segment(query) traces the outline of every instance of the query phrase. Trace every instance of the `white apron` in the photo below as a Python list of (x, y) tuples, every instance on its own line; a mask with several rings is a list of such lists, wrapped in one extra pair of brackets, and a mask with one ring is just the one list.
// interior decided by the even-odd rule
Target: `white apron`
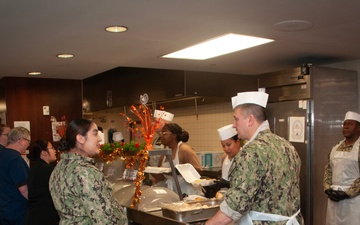
[[(359, 151), (359, 147), (360, 137), (354, 144), (351, 152), (337, 151), (336, 152), (337, 148), (345, 141), (340, 142), (338, 145), (334, 146), (330, 154), (330, 164), (332, 168), (332, 183), (331, 188), (335, 190), (341, 190), (346, 191), (356, 179), (360, 177), (359, 167), (358, 160)], [(326, 225), (358, 225), (360, 218), (360, 195), (352, 198), (342, 200), (338, 202), (333, 201), (329, 199), (328, 200), (327, 212), (326, 217)]]
[(300, 208), (295, 214), (290, 217), (274, 214), (251, 211), (247, 214), (242, 217), (241, 218), (240, 220), (235, 222), (234, 225), (253, 225), (253, 220), (264, 221), (272, 221), (276, 222), (283, 221), (287, 221), (286, 225), (299, 225), (299, 223), (296, 219), (296, 217), (300, 212)]
[(228, 174), (229, 170), (234, 158), (231, 160), (229, 160), (228, 156), (226, 156), (223, 162), (222, 167), (222, 178), (228, 181), (229, 181)]
[[(181, 175), (177, 175), (177, 176), (181, 190), (182, 193), (186, 193), (188, 195), (202, 195), (201, 187), (196, 188), (191, 184), (186, 182), (182, 176)], [(177, 192), (176, 185), (174, 180), (172, 176), (170, 175), (164, 174), (164, 175), (166, 179), (166, 184), (168, 189), (173, 190), (176, 194)], [(179, 155), (178, 157), (179, 152), (179, 148), (182, 143), (181, 141), (180, 141), (177, 146), (176, 155), (175, 153), (175, 158), (173, 161), (174, 165), (179, 165)], [(169, 162), (165, 162), (166, 157), (165, 156), (162, 163), (162, 167), (170, 168), (170, 164)]]

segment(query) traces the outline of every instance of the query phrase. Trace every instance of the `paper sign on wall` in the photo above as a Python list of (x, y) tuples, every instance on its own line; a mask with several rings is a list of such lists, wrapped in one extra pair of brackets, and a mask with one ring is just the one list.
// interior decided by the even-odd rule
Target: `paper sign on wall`
[(14, 121), (14, 127), (23, 127), (29, 130), (30, 132), (30, 121)]
[(292, 142), (299, 142), (303, 143), (305, 140), (305, 117), (290, 117), (289, 120), (289, 141)]
[(52, 122), (52, 127), (53, 141), (55, 142), (60, 141), (61, 137), (62, 134), (59, 134), (59, 131), (65, 132), (64, 127), (65, 129), (66, 122), (64, 121), (60, 122)]

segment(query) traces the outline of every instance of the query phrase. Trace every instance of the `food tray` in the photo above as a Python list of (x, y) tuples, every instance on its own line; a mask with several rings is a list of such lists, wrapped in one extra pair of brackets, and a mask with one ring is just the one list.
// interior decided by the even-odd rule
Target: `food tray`
[(216, 179), (199, 179), (197, 180), (196, 180), (190, 183), (195, 187), (202, 186), (203, 186), (203, 187), (212, 185), (214, 184), (214, 180)]
[(207, 220), (213, 217), (219, 209), (219, 208), (221, 201), (220, 201), (214, 199), (210, 200), (200, 201), (187, 202), (187, 204), (199, 204), (204, 205), (209, 207), (207, 208), (201, 208), (192, 210), (184, 211), (178, 211), (171, 209), (167, 208), (167, 206), (163, 206), (162, 209), (162, 215), (169, 218), (180, 221), (181, 222), (194, 222)]
[(149, 173), (159, 174), (160, 173), (169, 173), (171, 172), (171, 168), (159, 167), (154, 167), (149, 166), (145, 167), (145, 168), (144, 172)]
[(188, 163), (184, 164), (175, 165), (175, 166), (186, 182), (191, 183), (194, 187), (203, 186), (209, 186), (213, 184), (214, 184), (214, 179), (200, 179), (201, 176), (200, 175), (192, 165)]
[(186, 182), (191, 183), (195, 181), (196, 180), (200, 179), (200, 175), (192, 165), (188, 163), (184, 164), (175, 165), (175, 166), (179, 172), (185, 180)]

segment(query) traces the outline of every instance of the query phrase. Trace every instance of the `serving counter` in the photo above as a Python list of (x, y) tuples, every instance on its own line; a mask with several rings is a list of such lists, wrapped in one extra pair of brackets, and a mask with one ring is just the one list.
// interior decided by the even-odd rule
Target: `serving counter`
[[(126, 207), (127, 216), (129, 221), (129, 225), (197, 225), (201, 225), (208, 219), (215, 215), (218, 209), (213, 209), (209, 214), (209, 210), (205, 209), (201, 209), (196, 212), (185, 213), (181, 212), (180, 215), (186, 215), (188, 220), (184, 220), (182, 218), (166, 215), (166, 210), (159, 209), (159, 211), (148, 206), (160, 203), (152, 200), (149, 204), (149, 195), (164, 203), (164, 196), (168, 196), (167, 200), (174, 199), (173, 195), (177, 196), (170, 190), (165, 191), (163, 190), (157, 190), (163, 187), (149, 187), (143, 185), (142, 189), (143, 193), (142, 198), (142, 205), (137, 209), (130, 208), (128, 202), (125, 201), (123, 196), (130, 196), (122, 191), (133, 191), (133, 187), (131, 186), (120, 189), (114, 194), (120, 203), (121, 204)], [(163, 155), (169, 159), (171, 170), (171, 175), (174, 177), (175, 185), (177, 189), (178, 199), (175, 201), (183, 200), (183, 197), (177, 177), (176, 170), (171, 157), (171, 149), (162, 149), (160, 150), (155, 150), (149, 151), (149, 156), (158, 155)], [(201, 175), (216, 178), (221, 176), (221, 168), (211, 168), (209, 169), (205, 169), (201, 171)], [(151, 209), (149, 210), (143, 210), (145, 209)]]

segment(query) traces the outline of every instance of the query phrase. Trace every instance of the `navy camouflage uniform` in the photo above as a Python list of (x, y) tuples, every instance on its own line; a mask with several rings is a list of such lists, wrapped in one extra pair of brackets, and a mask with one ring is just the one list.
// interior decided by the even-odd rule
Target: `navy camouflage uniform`
[[(229, 170), (230, 188), (226, 194), (225, 201), (221, 204), (220, 208), (222, 212), (234, 220), (238, 220), (243, 216), (251, 211), (261, 212), (286, 216), (294, 215), (300, 208), (300, 181), (299, 177), (301, 164), (301, 161), (294, 147), (286, 140), (274, 134), (269, 130), (267, 120), (261, 125), (266, 128), (258, 129), (258, 134), (254, 139), (249, 141), (235, 157), (233, 162)], [(286, 222), (255, 221), (252, 224), (285, 224)], [(303, 219), (300, 213), (296, 218), (299, 223), (303, 225)]]
[(120, 225), (127, 224), (127, 219), (123, 209), (112, 195), (112, 191), (102, 172), (98, 170), (95, 166), (92, 158), (70, 153), (62, 153), (60, 161), (55, 168), (50, 178), (49, 186), (52, 198), (60, 217), (60, 225), (77, 224), (77, 225), (94, 224), (99, 224), (108, 225), (113, 224)]

